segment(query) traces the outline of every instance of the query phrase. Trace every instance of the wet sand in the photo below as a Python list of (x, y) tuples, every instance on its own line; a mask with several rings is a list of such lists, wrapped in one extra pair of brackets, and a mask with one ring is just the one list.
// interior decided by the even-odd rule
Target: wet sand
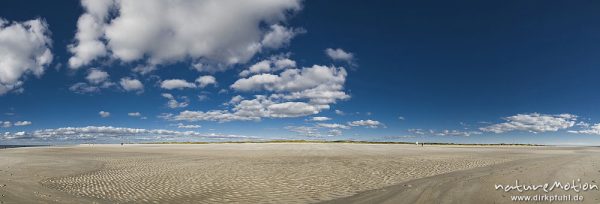
[[(600, 152), (594, 148), (526, 147), (429, 146), (369, 144), (202, 144), (198, 145), (84, 145), (60, 147), (31, 147), (0, 150), (0, 202), (5, 203), (222, 203), (230, 202), (241, 203), (423, 203), (513, 203), (507, 197), (514, 194), (494, 190), (494, 183), (508, 184), (518, 179), (528, 182), (552, 182), (558, 179), (582, 179), (588, 182), (600, 177)], [(582, 192), (586, 202), (597, 203), (599, 191)]]

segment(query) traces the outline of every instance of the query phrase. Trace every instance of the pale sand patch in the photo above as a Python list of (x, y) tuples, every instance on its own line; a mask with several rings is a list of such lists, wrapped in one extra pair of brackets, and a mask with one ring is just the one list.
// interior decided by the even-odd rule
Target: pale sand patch
[(7, 184), (0, 191), (6, 195), (0, 201), (63, 203), (97, 202), (214, 203), (232, 202), (245, 203), (311, 203), (352, 196), (359, 192), (377, 189), (412, 180), (462, 170), (487, 166), (520, 159), (533, 158), (540, 155), (571, 153), (569, 149), (550, 149), (542, 147), (468, 147), (434, 146), (419, 147), (408, 145), (323, 144), (205, 144), (199, 145), (108, 145), (8, 149), (0, 151), (0, 163), (9, 165), (0, 167), (0, 185)]

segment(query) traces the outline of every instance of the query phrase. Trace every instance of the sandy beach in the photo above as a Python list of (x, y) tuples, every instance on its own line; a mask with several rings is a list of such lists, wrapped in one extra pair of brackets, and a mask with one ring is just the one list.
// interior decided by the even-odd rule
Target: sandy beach
[[(510, 195), (535, 195), (541, 192), (506, 192), (494, 189), (495, 184), (514, 184), (516, 179), (524, 183), (543, 183), (581, 179), (582, 183), (596, 184), (600, 175), (600, 150), (589, 147), (529, 147), (507, 146), (431, 146), (368, 144), (201, 144), (193, 145), (85, 145), (54, 147), (37, 147), (4, 149), (0, 150), (0, 202), (5, 203), (233, 203), (470, 203), (512, 203)], [(598, 203), (600, 198), (598, 189), (577, 193), (585, 197), (584, 203)], [(553, 190), (552, 194), (573, 194), (573, 191)]]

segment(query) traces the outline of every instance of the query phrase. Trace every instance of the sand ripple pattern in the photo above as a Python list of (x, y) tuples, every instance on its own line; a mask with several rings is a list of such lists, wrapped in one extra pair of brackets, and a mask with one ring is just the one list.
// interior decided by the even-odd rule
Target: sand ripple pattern
[(485, 159), (469, 156), (443, 156), (423, 158), (416, 156), (409, 157), (391, 156), (352, 157), (338, 156), (286, 156), (228, 157), (174, 156), (168, 157), (142, 154), (123, 156), (107, 154), (96, 159), (104, 163), (103, 167), (95, 171), (64, 177), (51, 178), (41, 181), (44, 186), (69, 193), (77, 196), (101, 199), (111, 202), (126, 203), (130, 202), (143, 203), (222, 203), (226, 202), (247, 203), (309, 203), (349, 196), (361, 191), (380, 188), (411, 179), (420, 178), (458, 170), (484, 166), (499, 163), (499, 159)]

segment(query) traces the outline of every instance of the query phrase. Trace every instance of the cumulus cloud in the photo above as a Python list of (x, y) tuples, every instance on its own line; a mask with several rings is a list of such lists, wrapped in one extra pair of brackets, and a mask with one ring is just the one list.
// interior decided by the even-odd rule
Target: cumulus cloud
[(433, 130), (413, 129), (408, 129), (408, 132), (418, 135), (440, 136), (459, 136), (468, 137), (472, 135), (479, 135), (483, 133), (479, 131), (471, 131), (451, 130), (443, 130), (439, 131)]
[(0, 127), (7, 128), (12, 127), (12, 123), (9, 121), (0, 121)]
[(294, 68), (296, 67), (296, 63), (295, 61), (290, 59), (285, 56), (274, 56), (269, 59), (260, 61), (250, 66), (247, 70), (243, 70), (239, 75), (242, 77), (246, 77), (250, 75), (264, 73), (269, 73), (286, 69), (290, 68)]
[[(298, 33), (296, 29), (285, 28), (279, 24), (286, 20), (287, 13), (301, 9), (300, 0), (285, 0), (273, 1), (269, 0), (249, 1), (224, 0), (218, 1), (191, 1), (179, 0), (173, 1), (151, 0), (144, 1), (130, 0), (113, 1), (109, 0), (94, 1), (90, 0), (81, 1), (85, 11), (79, 20), (75, 43), (68, 48), (75, 55), (68, 61), (71, 67), (76, 68), (87, 64), (96, 59), (107, 55), (125, 62), (144, 60), (150, 65), (169, 63), (189, 59), (203, 62), (200, 69), (205, 71), (222, 69), (230, 65), (246, 62), (263, 49), (277, 48), (286, 45), (294, 35)], [(265, 29), (263, 25), (271, 26)]]
[[(264, 92), (268, 94), (254, 95), (254, 99), (244, 99), (244, 97), (238, 95), (224, 105), (232, 105), (232, 110), (187, 111), (184, 111), (165, 119), (174, 120), (197, 121), (205, 120), (224, 122), (236, 120), (259, 120), (262, 118), (279, 118), (298, 117), (317, 114), (324, 110), (329, 109), (331, 104), (335, 103), (339, 100), (348, 99), (350, 96), (344, 92), (344, 85), (347, 74), (346, 70), (341, 67), (332, 67), (316, 65), (300, 69), (291, 67), (295, 62), (281, 58), (277, 58), (274, 62), (268, 61), (269, 66), (280, 66), (285, 68), (278, 73), (269, 73), (257, 74), (247, 78), (240, 79), (230, 86), (234, 90), (247, 93)], [(257, 67), (254, 72), (259, 72)]]
[(314, 65), (315, 66), (298, 69), (288, 69), (282, 72), (278, 75), (266, 74), (255, 75), (249, 78), (238, 79), (231, 87), (235, 90), (240, 91), (257, 91), (264, 90), (280, 92), (289, 91), (301, 91), (315, 88), (326, 84), (334, 86), (344, 84), (347, 74), (346, 70), (343, 68)]
[(101, 117), (105, 118), (110, 116), (110, 112), (102, 111), (100, 111), (99, 114)]
[(194, 131), (177, 131), (161, 129), (149, 129), (133, 128), (104, 126), (89, 126), (85, 127), (67, 127), (52, 129), (37, 130), (30, 132), (21, 132), (0, 134), (0, 140), (20, 140), (33, 139), (47, 141), (55, 141), (59, 140), (64, 141), (92, 141), (117, 142), (122, 142), (124, 139), (130, 141), (143, 140), (148, 139), (156, 141), (157, 140), (185, 140), (201, 138), (216, 139), (220, 139), (224, 138), (229, 139), (241, 139), (256, 138), (247, 136), (218, 134), (212, 133), (207, 134)]
[(224, 105), (234, 105), (240, 103), (244, 98), (244, 97), (240, 95), (235, 95), (237, 96), (232, 97), (229, 102), (224, 103)]
[(87, 84), (89, 83), (79, 82), (69, 87), (69, 90), (80, 94), (93, 93), (100, 92), (100, 87), (91, 85)]
[(167, 99), (168, 99), (167, 105), (168, 107), (173, 109), (178, 108), (183, 108), (188, 106), (189, 104), (189, 100), (185, 97), (181, 98), (185, 101), (180, 102), (171, 94), (167, 93), (163, 93), (162, 96)]
[(31, 74), (37, 77), (42, 76), (47, 66), (51, 63), (53, 56), (50, 49), (52, 42), (49, 36), (48, 26), (44, 20), (38, 19), (21, 22), (10, 22), (0, 18), (0, 95), (6, 94), (7, 92), (15, 90), (21, 90), (25, 76)]
[(18, 121), (14, 123), (14, 126), (28, 126), (32, 124), (32, 122), (30, 121)]
[(370, 128), (375, 128), (384, 127), (386, 126), (382, 123), (378, 121), (372, 120), (360, 120), (356, 121), (348, 122), (348, 125), (351, 126), (362, 126)]
[(587, 126), (583, 125), (581, 126), (584, 127), (587, 129), (579, 130), (569, 130), (568, 132), (572, 133), (581, 134), (598, 135), (600, 135), (600, 123), (596, 124), (589, 126), (589, 123)]
[(581, 121), (577, 123), (576, 126), (585, 127), (585, 128), (590, 127), (590, 124), (586, 122), (582, 121)]
[(318, 123), (317, 126), (326, 128), (337, 129), (350, 129), (350, 127), (346, 125), (334, 123)]
[(530, 114), (519, 114), (512, 116), (504, 118), (506, 122), (495, 124), (488, 126), (480, 128), (481, 131), (488, 132), (501, 133), (513, 131), (526, 131), (534, 133), (549, 132), (555, 132), (559, 130), (568, 128), (573, 127), (576, 123), (577, 119), (577, 115), (567, 114), (550, 115), (546, 114), (532, 113)]
[(328, 48), (325, 51), (326, 55), (333, 60), (338, 61), (344, 61), (350, 63), (354, 60), (354, 54), (349, 52), (347, 52), (339, 48), (336, 49)]
[(444, 130), (437, 132), (433, 132), (434, 135), (441, 136), (461, 136), (468, 137), (472, 135), (478, 135), (482, 134), (481, 132), (477, 131), (469, 131), (451, 130)]
[(112, 0), (82, 0), (81, 3), (86, 13), (79, 17), (77, 24), (77, 32), (75, 38), (75, 43), (69, 45), (68, 50), (75, 55), (69, 59), (69, 66), (72, 68), (78, 68), (82, 66), (87, 65), (94, 59), (101, 56), (105, 56), (107, 53), (107, 49), (104, 43), (100, 39), (103, 35), (105, 27), (105, 23), (107, 20), (108, 12), (114, 1)]
[[(314, 126), (286, 126), (285, 129), (292, 132), (296, 133), (300, 136), (311, 137), (320, 137), (327, 136), (331, 137), (335, 136), (339, 136), (343, 134), (343, 131), (340, 129), (349, 129), (350, 127), (340, 124), (329, 124), (321, 123)], [(325, 128), (325, 130), (322, 129)]]
[(321, 107), (311, 105), (307, 103), (301, 102), (284, 102), (282, 103), (277, 103), (268, 105), (267, 109), (270, 113), (267, 117), (283, 118), (288, 117), (297, 117), (320, 113), (319, 112)]
[(162, 118), (170, 120), (181, 121), (187, 121), (191, 122), (198, 121), (213, 121), (226, 122), (236, 120), (256, 120), (259, 118), (251, 118), (239, 116), (235, 114), (225, 110), (212, 110), (204, 112), (205, 111), (191, 111), (187, 110), (181, 112), (177, 115), (168, 114)]
[(321, 136), (321, 135), (316, 127), (304, 126), (286, 126), (285, 129), (290, 130), (288, 131), (294, 132), (301, 136), (314, 137)]
[(270, 48), (279, 48), (286, 45), (290, 42), (292, 38), (298, 34), (306, 32), (302, 29), (297, 29), (287, 28), (278, 24), (273, 24), (275, 25), (271, 25), (271, 29), (264, 37), (262, 41), (262, 45), (265, 47)]
[(419, 135), (425, 135), (426, 133), (427, 132), (422, 129), (408, 129), (408, 132)]
[(282, 102), (274, 101), (273, 99), (263, 95), (256, 95), (254, 99), (242, 100), (233, 106), (232, 110), (191, 111), (184, 111), (175, 116), (169, 117), (165, 119), (181, 121), (212, 121), (227, 122), (237, 120), (259, 120), (262, 118), (281, 118), (298, 117), (316, 114), (322, 110), (330, 107), (327, 105), (316, 105), (303, 102)]
[(346, 70), (343, 68), (314, 65), (315, 66), (298, 69), (286, 69), (277, 75), (268, 73), (254, 75), (248, 78), (243, 78), (236, 81), (231, 87), (232, 89), (243, 92), (269, 91), (278, 93), (271, 96), (273, 97), (288, 100), (299, 100), (308, 99), (311, 104), (317, 104), (324, 105), (334, 103), (338, 100), (344, 100), (351, 97), (343, 91), (345, 81), (347, 74)]
[(169, 90), (176, 89), (195, 88), (196, 86), (194, 83), (188, 82), (184, 80), (180, 79), (168, 79), (170, 80), (165, 80), (161, 82), (161, 88)]
[(177, 124), (178, 129), (179, 128), (186, 129), (197, 129), (202, 127), (199, 125), (185, 125), (181, 123)]
[(132, 112), (128, 113), (128, 116), (135, 117), (140, 117), (141, 115), (141, 113), (139, 112)]
[(319, 117), (313, 117), (308, 121), (327, 121), (332, 119), (328, 117), (317, 116)]
[(204, 75), (206, 76), (200, 76), (200, 77), (196, 79), (196, 83), (197, 82), (199, 87), (202, 88), (203, 88), (209, 85), (215, 85), (217, 82), (215, 78), (215, 77), (208, 75)]
[(327, 136), (339, 136), (343, 134), (343, 132), (341, 130), (337, 129), (332, 129), (327, 132)]
[(88, 83), (82, 82), (77, 83), (73, 85), (68, 89), (71, 91), (82, 94), (99, 92), (102, 88), (107, 88), (111, 87), (115, 85), (116, 84), (108, 80), (110, 75), (106, 72), (95, 68), (93, 68), (87, 73), (89, 74), (85, 77)]
[(140, 92), (143, 91), (144, 87), (144, 86), (141, 81), (127, 77), (120, 79), (120, 84), (122, 88), (126, 91), (136, 91)]
[(86, 78), (87, 81), (92, 84), (99, 84), (106, 81), (109, 77), (109, 75), (107, 72), (103, 71), (93, 68), (92, 70), (91, 68)]

